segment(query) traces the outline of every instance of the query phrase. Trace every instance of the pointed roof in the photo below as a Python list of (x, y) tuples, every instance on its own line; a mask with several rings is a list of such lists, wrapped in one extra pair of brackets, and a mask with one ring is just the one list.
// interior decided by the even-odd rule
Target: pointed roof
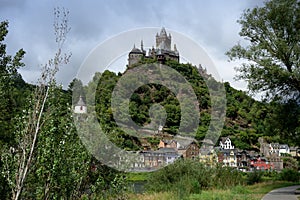
[(79, 100), (76, 105), (77, 106), (86, 106), (85, 102), (84, 102), (82, 97), (80, 94)]
[(167, 35), (166, 31), (164, 27), (162, 27), (160, 34), (160, 36), (167, 36)]
[(131, 49), (130, 53), (142, 53), (142, 51), (140, 49), (136, 48), (135, 43), (134, 46), (132, 50)]

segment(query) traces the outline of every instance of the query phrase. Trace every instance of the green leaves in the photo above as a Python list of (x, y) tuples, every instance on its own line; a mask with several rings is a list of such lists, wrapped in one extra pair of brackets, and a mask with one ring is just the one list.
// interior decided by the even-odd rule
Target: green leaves
[(300, 15), (294, 13), (299, 13), (300, 9), (298, 0), (273, 0), (265, 3), (264, 7), (257, 7), (251, 10), (249, 9), (244, 12), (241, 18), (238, 22), (242, 27), (240, 32), (240, 36), (249, 41), (245, 47), (239, 44), (235, 45), (231, 50), (226, 53), (231, 60), (238, 59), (245, 59), (245, 63), (236, 70), (239, 72), (237, 79), (243, 79), (248, 82), (250, 91), (256, 92), (260, 92), (264, 91), (268, 95), (273, 98), (279, 97), (298, 98), (300, 90), (300, 78), (299, 74), (300, 56), (300, 28), (299, 30)]
[[(24, 56), (25, 52), (22, 48), (17, 52), (15, 56), (7, 55), (6, 50), (6, 46), (3, 42), (8, 33), (8, 21), (4, 21), (0, 23), (0, 103), (1, 101), (0, 108), (1, 112), (0, 115), (0, 141), (6, 143), (12, 144), (13, 138), (13, 120), (24, 105), (26, 97), (27, 92), (21, 90), (20, 83), (24, 83), (21, 77), (16, 70), (25, 65), (21, 61)], [(20, 95), (24, 95), (23, 99), (20, 98)]]

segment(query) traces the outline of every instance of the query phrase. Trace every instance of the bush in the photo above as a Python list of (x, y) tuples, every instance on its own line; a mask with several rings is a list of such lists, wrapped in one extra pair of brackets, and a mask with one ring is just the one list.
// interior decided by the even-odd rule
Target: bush
[(206, 188), (210, 185), (207, 174), (210, 174), (210, 169), (204, 167), (204, 165), (199, 162), (190, 160), (179, 160), (174, 163), (163, 168), (158, 171), (154, 172), (148, 181), (146, 187), (149, 191), (160, 192), (167, 191), (171, 191), (178, 192), (180, 196), (189, 194), (194, 193), (200, 193), (202, 188)]
[(177, 194), (181, 199), (187, 197), (191, 194), (199, 194), (203, 189), (224, 188), (230, 188), (237, 185), (243, 184), (242, 173), (236, 170), (230, 168), (219, 166), (212, 168), (207, 167), (198, 161), (188, 160), (177, 160), (174, 164), (166, 166), (160, 170), (153, 173), (149, 179), (146, 185), (146, 190), (154, 192), (162, 192), (171, 191)]
[(247, 176), (247, 184), (250, 185), (261, 182), (262, 180), (262, 178), (263, 172), (255, 170), (253, 172), (249, 172)]
[(225, 189), (230, 188), (233, 186), (239, 185), (244, 183), (242, 176), (243, 173), (235, 169), (228, 167), (224, 167), (221, 165), (217, 165), (216, 168), (211, 169), (213, 170), (213, 171), (211, 179), (212, 183), (211, 182), (211, 187), (221, 189)]
[(287, 181), (296, 182), (300, 182), (300, 173), (298, 171), (291, 169), (283, 169), (279, 174), (279, 180)]

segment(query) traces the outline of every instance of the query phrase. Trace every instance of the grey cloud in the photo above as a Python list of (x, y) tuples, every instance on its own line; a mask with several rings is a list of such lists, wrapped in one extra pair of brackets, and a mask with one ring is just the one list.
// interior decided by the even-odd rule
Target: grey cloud
[(93, 0), (83, 1), (78, 0), (68, 1), (37, 1), (5, 0), (0, 2), (0, 10), (3, 15), (2, 17), (7, 18), (11, 23), (9, 36), (7, 42), (11, 52), (14, 52), (20, 48), (24, 48), (27, 52), (25, 60), (27, 66), (22, 74), (26, 76), (26, 80), (33, 80), (34, 76), (26, 72), (37, 71), (39, 65), (45, 63), (53, 54), (55, 50), (54, 38), (52, 25), (53, 21), (53, 7), (58, 6), (65, 7), (70, 10), (70, 21), (71, 31), (67, 39), (66, 46), (73, 54), (70, 64), (61, 70), (58, 75), (58, 81), (66, 85), (75, 75), (80, 65), (91, 50), (101, 42), (120, 32), (140, 27), (155, 27), (164, 26), (187, 35), (193, 39), (216, 58), (219, 61), (227, 62), (224, 53), (239, 40), (238, 33), (239, 27), (236, 22), (243, 10), (261, 4), (260, 0), (252, 0), (244, 1), (236, 0), (222, 1), (218, 0), (206, 1), (179, 1), (181, 0), (167, 1), (154, 0), (150, 1), (130, 0), (91, 1)]

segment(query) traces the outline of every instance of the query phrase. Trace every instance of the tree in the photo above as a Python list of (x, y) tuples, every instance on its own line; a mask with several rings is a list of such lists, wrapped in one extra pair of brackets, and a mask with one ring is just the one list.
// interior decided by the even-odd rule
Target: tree
[[(50, 92), (55, 88), (55, 76), (60, 67), (64, 64), (68, 63), (70, 56), (62, 52), (62, 48), (66, 38), (67, 33), (69, 32), (68, 21), (68, 11), (64, 10), (62, 13), (59, 9), (55, 9), (54, 13), (55, 17), (54, 27), (57, 46), (58, 44), (57, 51), (52, 59), (49, 60), (47, 64), (44, 65), (39, 82), (38, 86), (37, 86), (32, 99), (31, 109), (20, 118), (19, 124), (17, 124), (15, 129), (17, 144), (4, 154), (3, 153), (4, 165), (4, 174), (10, 185), (12, 192), (12, 199), (19, 200), (21, 196), (25, 183), (36, 156), (37, 142), (43, 128), (44, 123), (49, 120), (46, 112), (45, 112)], [(18, 60), (13, 60), (11, 64), (18, 64)], [(13, 73), (17, 68), (12, 68)], [(5, 28), (0, 32), (5, 32)], [(19, 54), (23, 55), (22, 50)]]
[(72, 104), (75, 105), (78, 101), (80, 96), (83, 96), (81, 97), (85, 98), (85, 94), (84, 93), (82, 81), (78, 79), (74, 78), (70, 83), (68, 87), (68, 92), (70, 93), (70, 97), (73, 93)]
[(243, 63), (241, 67), (237, 68), (239, 74), (236, 79), (246, 79), (250, 91), (255, 92), (265, 92), (267, 98), (284, 100), (291, 99), (295, 99), (299, 100), (300, 88), (300, 4), (299, 0), (270, 0), (265, 3), (263, 7), (256, 7), (245, 11), (238, 22), (241, 26), (240, 36), (247, 40), (245, 48), (240, 44), (235, 45), (226, 53), (231, 60), (238, 59), (243, 59), (248, 62)]
[(0, 23), (0, 103), (0, 111), (1, 109), (0, 118), (0, 143), (2, 142), (7, 143), (11, 143), (13, 139), (13, 123), (11, 123), (12, 119), (15, 117), (16, 111), (18, 107), (14, 93), (14, 86), (19, 79), (19, 74), (16, 70), (25, 65), (21, 61), (24, 56), (25, 52), (22, 48), (13, 56), (6, 54), (6, 46), (3, 42), (8, 33), (8, 21), (4, 21)]
[(32, 193), (35, 194), (34, 199), (42, 199), (79, 198), (82, 192), (80, 188), (83, 180), (89, 171), (91, 155), (87, 151), (81, 142), (77, 134), (72, 117), (72, 112), (68, 93), (64, 92), (60, 87), (53, 87), (49, 93), (45, 113), (47, 115), (47, 119), (44, 123), (39, 135), (38, 142), (36, 146), (36, 155), (34, 162), (34, 168), (29, 175), (28, 179), (35, 180), (31, 182), (27, 181), (26, 188), (27, 194), (22, 195), (27, 199), (32, 198)]

